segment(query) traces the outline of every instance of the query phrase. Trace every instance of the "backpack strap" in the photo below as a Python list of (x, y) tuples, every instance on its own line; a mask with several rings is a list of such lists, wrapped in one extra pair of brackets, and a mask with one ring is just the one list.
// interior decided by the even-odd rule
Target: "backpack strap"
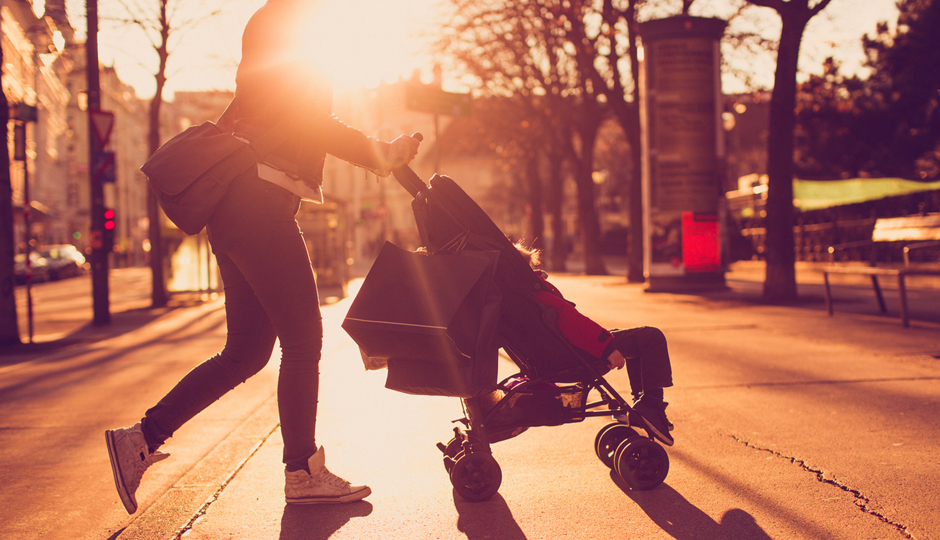
[[(287, 132), (283, 128), (289, 123), (287, 119), (282, 119), (276, 123), (269, 130), (259, 137), (254, 140), (248, 142), (248, 146), (258, 157), (259, 162), (268, 154), (277, 148), (287, 137)], [(233, 98), (232, 100), (215, 123), (218, 128), (222, 131), (231, 133), (234, 132), (234, 125), (235, 117), (238, 107), (237, 98)]]

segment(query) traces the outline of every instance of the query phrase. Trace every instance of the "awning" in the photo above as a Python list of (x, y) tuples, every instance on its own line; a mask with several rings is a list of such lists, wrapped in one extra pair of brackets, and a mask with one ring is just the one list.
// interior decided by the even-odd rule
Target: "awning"
[[(841, 180), (809, 180), (797, 179), (793, 180), (793, 205), (799, 211), (810, 211), (861, 203), (923, 192), (940, 191), (940, 181), (930, 182), (921, 182), (897, 178), (856, 178)], [(768, 189), (766, 175), (751, 174), (739, 179), (739, 189), (725, 193), (731, 211), (746, 217), (751, 217), (764, 207)]]
[(814, 180), (794, 180), (794, 206), (800, 210), (807, 211), (859, 203), (920, 192), (940, 190), (940, 182), (920, 182), (896, 178), (854, 178), (856, 179), (822, 181)]

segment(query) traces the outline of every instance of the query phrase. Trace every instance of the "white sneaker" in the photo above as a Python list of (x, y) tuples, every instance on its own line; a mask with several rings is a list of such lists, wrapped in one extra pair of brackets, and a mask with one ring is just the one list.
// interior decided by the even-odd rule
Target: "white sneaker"
[(115, 484), (123, 505), (130, 515), (137, 511), (136, 492), (145, 471), (156, 462), (169, 457), (167, 453), (158, 452), (150, 453), (139, 422), (131, 427), (105, 431), (106, 441)]
[(346, 503), (358, 501), (371, 494), (371, 489), (367, 486), (353, 486), (347, 481), (330, 472), (325, 465), (325, 449), (321, 446), (315, 454), (308, 459), (309, 474), (305, 471), (286, 471), (285, 497), (288, 504), (319, 504)]

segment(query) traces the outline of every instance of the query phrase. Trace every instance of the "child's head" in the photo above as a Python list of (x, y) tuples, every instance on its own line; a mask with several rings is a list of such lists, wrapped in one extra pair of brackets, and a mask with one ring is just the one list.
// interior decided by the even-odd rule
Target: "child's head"
[(514, 244), (517, 250), (528, 262), (533, 269), (536, 269), (541, 263), (540, 257), (541, 251), (537, 249), (526, 246), (521, 241)]

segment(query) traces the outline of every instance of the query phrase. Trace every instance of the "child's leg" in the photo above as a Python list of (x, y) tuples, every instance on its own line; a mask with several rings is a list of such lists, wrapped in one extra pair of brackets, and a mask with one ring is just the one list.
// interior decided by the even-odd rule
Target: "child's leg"
[(611, 332), (614, 336), (614, 346), (627, 360), (626, 368), (634, 397), (638, 398), (641, 394), (662, 400), (662, 389), (672, 385), (671, 363), (669, 357), (666, 339), (662, 332), (657, 328), (651, 327), (638, 327), (624, 330), (615, 330)]
[(613, 330), (614, 346), (625, 358), (632, 391), (635, 399), (633, 410), (639, 416), (640, 426), (645, 428), (650, 434), (668, 446), (675, 444), (671, 433), (673, 426), (664, 413), (666, 405), (663, 400), (663, 388), (672, 386), (671, 366), (665, 337), (659, 329), (651, 327), (640, 327), (626, 330)]

